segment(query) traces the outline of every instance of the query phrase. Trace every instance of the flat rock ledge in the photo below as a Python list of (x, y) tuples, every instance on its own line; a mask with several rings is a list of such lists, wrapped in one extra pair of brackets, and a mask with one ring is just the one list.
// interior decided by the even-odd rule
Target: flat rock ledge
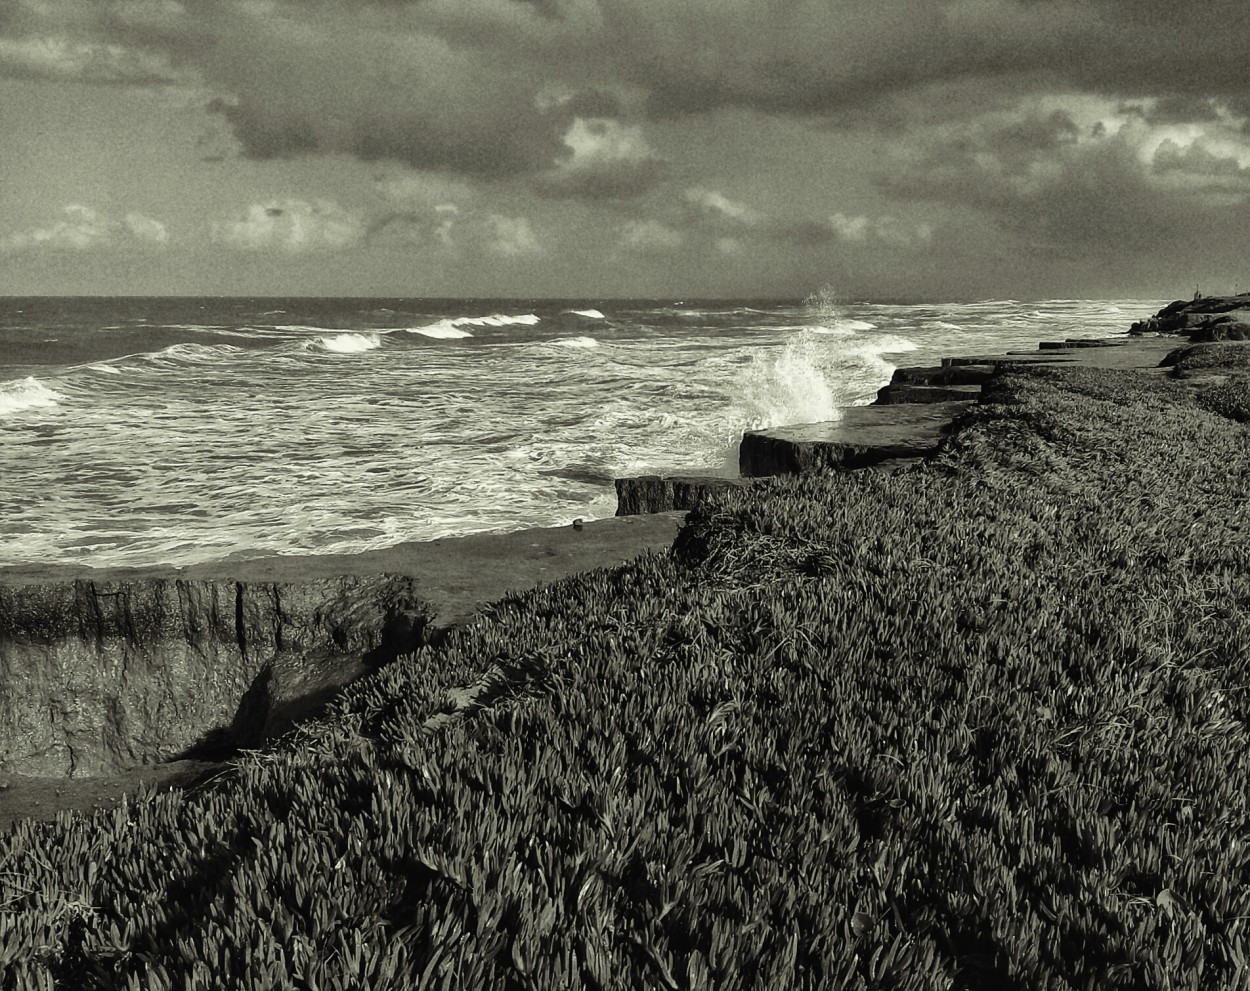
[(740, 448), (740, 473), (746, 477), (807, 473), (835, 468), (865, 468), (891, 459), (924, 457), (935, 453), (956, 417), (972, 403), (968, 402), (940, 402), (929, 404), (907, 404), (851, 407), (845, 410), (840, 420), (796, 425), (745, 433)]
[(871, 405), (844, 409), (840, 420), (778, 427), (744, 433), (739, 450), (739, 480), (704, 476), (645, 476), (617, 479), (618, 516), (693, 508), (699, 501), (750, 480), (773, 475), (811, 472), (835, 468), (893, 470), (936, 453), (958, 415), (980, 397), (983, 383), (1001, 373), (1026, 365), (1094, 364), (1111, 367), (1146, 367), (1155, 363), (1158, 345), (1123, 335), (1109, 338), (1079, 338), (1042, 342), (1035, 351), (947, 357), (937, 366), (898, 368)]

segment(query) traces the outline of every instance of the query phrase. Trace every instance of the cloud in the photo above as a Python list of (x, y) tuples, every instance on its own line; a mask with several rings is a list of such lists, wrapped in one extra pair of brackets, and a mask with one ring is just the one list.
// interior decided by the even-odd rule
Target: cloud
[(543, 253), (542, 249), (528, 219), (522, 216), (508, 216), (497, 214), (491, 214), (486, 218), (489, 235), (486, 246), (489, 252), (507, 258), (515, 258)]
[(541, 175), (536, 182), (536, 188), (545, 195), (575, 197), (594, 200), (632, 198), (644, 193), (664, 177), (667, 165), (649, 144), (640, 126), (625, 124), (615, 119), (575, 117), (562, 140), (568, 150), (556, 167)]
[(623, 250), (634, 253), (652, 253), (672, 251), (682, 246), (685, 242), (685, 236), (679, 231), (654, 219), (635, 219), (627, 222), (619, 228), (617, 244)]
[(338, 153), (479, 177), (530, 176), (547, 195), (611, 200), (636, 196), (662, 178), (664, 164), (630, 121), (642, 109), (657, 117), (735, 107), (780, 114), (830, 116), (945, 85), (979, 83), (986, 93), (1014, 86), (1096, 92), (1126, 103), (1152, 102), (1157, 120), (1209, 114), (1211, 99), (1245, 99), (1250, 77), (1242, 39), (1250, 34), (1250, 6), (1242, 0), (1198, 0), (1189, 4), (1131, 0), (879, 0), (871, 5), (792, 0), (780, 5), (710, 0), (500, 0), (332, 3), (325, 0), (209, 0), (186, 4), (167, 0), (12, 0), (8, 15), (0, 15), (0, 73), (132, 83), (192, 83), (218, 95), (210, 107), (232, 126), (244, 154), (260, 159)]
[(214, 222), (209, 229), (212, 239), (231, 248), (248, 251), (274, 251), (289, 254), (340, 250), (357, 244), (363, 240), (367, 229), (360, 217), (327, 200), (309, 201), (294, 199), (252, 204), (241, 219)]
[(835, 238), (843, 243), (865, 245), (876, 244), (899, 248), (911, 248), (928, 244), (932, 239), (932, 227), (923, 223), (908, 223), (891, 216), (872, 217), (864, 215), (848, 215), (838, 212), (829, 217), (828, 225)]
[(732, 200), (719, 191), (698, 187), (686, 189), (683, 195), (684, 202), (700, 217), (717, 221), (750, 226), (758, 223), (762, 215), (757, 211), (745, 204)]
[(455, 247), (454, 233), (463, 216), (472, 211), (472, 204), (476, 197), (472, 186), (463, 181), (429, 173), (404, 172), (380, 177), (374, 187), (383, 202), (383, 207), (367, 224), (366, 239), (373, 243), (401, 244), (412, 247), (428, 246)]
[(565, 149), (561, 139), (576, 111), (571, 102), (540, 109), (536, 96), (546, 77), (539, 66), (516, 54), (504, 58), (423, 23), (417, 8), (285, 4), (275, 10), (238, 4), (213, 4), (188, 17), (178, 31), (159, 39), (198, 71), (205, 85), (222, 94), (209, 108), (229, 121), (245, 155), (261, 160), (308, 154), (345, 153), (366, 161), (397, 161), (415, 168), (494, 178), (535, 172), (549, 167)]
[(1230, 117), (1206, 124), (1150, 125), (1141, 113), (1108, 103), (1070, 101), (1070, 112), (1054, 113), (1040, 100), (1009, 115), (995, 114), (958, 126), (940, 129), (883, 174), (880, 185), (893, 195), (935, 201), (960, 209), (971, 208), (990, 217), (999, 228), (1024, 236), (1027, 244), (1041, 251), (1134, 253), (1153, 250), (1164, 239), (1175, 245), (1229, 223), (1228, 207), (1250, 203), (1250, 141), (1240, 131), (1240, 120)]
[[(428, 165), (439, 152), (419, 147), (452, 139), (442, 125), (448, 115), (476, 132), (476, 123), (515, 124), (518, 134), (498, 125), (495, 131), (518, 140), (525, 131), (554, 153), (572, 116), (620, 116), (614, 105), (622, 88), (643, 91), (655, 112), (692, 112), (726, 105), (787, 112), (823, 112), (862, 96), (940, 79), (1025, 72), (1065, 64), (1055, 56), (1095, 51), (1117, 36), (1112, 30), (1096, 31), (1104, 21), (1132, 22), (1132, 10), (1113, 16), (1087, 9), (1097, 4), (1013, 2), (1009, 0), (881, 0), (871, 5), (830, 4), (827, 0), (790, 0), (785, 6), (693, 0), (677, 5), (652, 0), (479, 0), (469, 3), (372, 1), (349, 4), (291, 0), (282, 3), (227, 0), (183, 4), (161, 0), (61, 0), (55, 4), (12, 1), (18, 10), (6, 26), (16, 39), (41, 34), (100, 52), (134, 50), (222, 88), (246, 146), (270, 152), (258, 139), (259, 124), (286, 122), (290, 153), (322, 149), (378, 154), (360, 135), (354, 142), (307, 114), (301, 95), (317, 96), (331, 113), (348, 106), (368, 120), (421, 125), (417, 136), (381, 135), (376, 141), (411, 164)], [(539, 93), (583, 93), (593, 110), (570, 99), (538, 101)], [(447, 108), (443, 98), (459, 94), (463, 104)], [(544, 111), (557, 117), (539, 127)], [(1101, 60), (1115, 62), (1114, 45)], [(390, 114), (374, 104), (397, 104)]]
[[(1077, 88), (1110, 96), (1229, 95), (1244, 93), (1250, 78), (1241, 40), (1250, 34), (1250, 8), (1241, 0), (1199, 0), (1192, 4), (1144, 3), (1139, 0), (883, 0), (865, 5), (833, 4), (823, 0), (794, 0), (784, 5), (697, 0), (677, 5), (651, 0), (600, 0), (599, 5), (620, 75), (649, 91), (648, 107), (657, 115), (699, 113), (725, 106), (747, 107), (772, 113), (821, 114), (891, 94), (959, 80), (1019, 81), (1051, 88)], [(1184, 65), (1184, 72), (1170, 72), (1167, 67)]]
[(1221, 153), (1209, 147), (1200, 138), (1187, 145), (1183, 145), (1171, 138), (1166, 138), (1157, 147), (1152, 160), (1155, 171), (1161, 174), (1180, 174), (1191, 180), (1205, 180), (1222, 185), (1229, 184), (1250, 193), (1250, 165), (1245, 164), (1247, 159), (1245, 153)]
[(37, 37), (0, 38), (0, 75), (21, 78), (72, 80), (106, 83), (172, 83), (178, 77), (162, 53), (144, 51), (113, 44), (72, 40), (65, 37)]
[(129, 213), (119, 219), (106, 216), (87, 206), (79, 204), (69, 204), (62, 209), (65, 218), (48, 226), (0, 236), (0, 250), (10, 252), (41, 249), (82, 251), (110, 247), (158, 247), (168, 242), (169, 236), (165, 225), (158, 220), (136, 213)]

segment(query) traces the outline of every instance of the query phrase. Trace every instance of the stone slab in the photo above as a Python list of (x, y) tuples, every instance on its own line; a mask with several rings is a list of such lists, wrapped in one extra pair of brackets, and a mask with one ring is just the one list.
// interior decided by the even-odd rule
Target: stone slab
[(942, 367), (953, 367), (969, 365), (989, 365), (997, 369), (1013, 365), (1044, 364), (1053, 363), (1057, 364), (1070, 363), (1075, 359), (1069, 354), (1062, 352), (1010, 352), (1001, 354), (947, 357), (942, 359)]
[(852, 407), (844, 410), (841, 420), (788, 426), (745, 433), (740, 449), (740, 472), (744, 477), (805, 473), (834, 468), (861, 468), (890, 459), (926, 457), (934, 453), (956, 417), (971, 404), (968, 400), (933, 404), (910, 404)]
[(717, 476), (670, 476), (645, 475), (615, 479), (618, 503), (616, 517), (688, 510), (710, 495), (751, 484), (746, 479)]
[(905, 383), (890, 383), (880, 389), (873, 405), (928, 404), (964, 400), (975, 400), (981, 393), (981, 386), (971, 384), (949, 385), (924, 385)]
[(965, 364), (949, 366), (903, 367), (895, 369), (890, 384), (939, 385), (955, 385), (980, 384), (992, 377), (998, 371), (993, 364)]

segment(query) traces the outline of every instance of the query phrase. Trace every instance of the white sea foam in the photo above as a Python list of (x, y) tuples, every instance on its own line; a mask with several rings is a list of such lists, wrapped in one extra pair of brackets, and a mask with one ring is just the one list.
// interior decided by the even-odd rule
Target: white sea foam
[(599, 341), (592, 337), (583, 336), (578, 337), (558, 339), (551, 342), (553, 345), (567, 348), (582, 349), (591, 349), (599, 347)]
[(115, 375), (121, 375), (121, 370), (113, 365), (101, 363), (89, 365), (90, 370), (97, 372)]
[(887, 334), (874, 338), (855, 342), (851, 350), (866, 354), (878, 355), (885, 354), (899, 354), (916, 350), (918, 346), (914, 341), (900, 336)]
[(933, 326), (936, 328), (946, 330), (962, 330), (963, 328), (958, 325), (941, 320), (933, 321)]
[(7, 415), (28, 409), (55, 407), (63, 396), (46, 386), (32, 375), (22, 379), (0, 383), (0, 415)]
[(856, 319), (836, 319), (831, 328), (818, 328), (826, 333), (830, 332), (839, 333), (848, 331), (854, 333), (876, 329), (876, 324), (868, 321)]
[(404, 328), (409, 333), (413, 333), (436, 339), (453, 339), (472, 338), (472, 333), (456, 326), (454, 321), (448, 320), (442, 320), (433, 324), (420, 327)]
[(533, 314), (507, 315), (501, 313), (482, 317), (462, 317), (453, 319), (449, 322), (455, 326), (481, 326), (500, 327), (514, 325), (522, 325), (531, 326), (540, 322), (540, 318)]
[(568, 311), (573, 314), (593, 319), (605, 319), (604, 315), (601, 311), (591, 308), (593, 309), (575, 310)]
[[(0, 444), (0, 475), (14, 492), (56, 491), (57, 499), (12, 500), (0, 563), (61, 561), (92, 566), (186, 564), (238, 554), (349, 552), (406, 540), (612, 515), (614, 492), (600, 481), (616, 475), (718, 471), (735, 474), (742, 429), (834, 419), (841, 407), (868, 400), (890, 378), (890, 365), (933, 363), (952, 346), (988, 352), (1027, 346), (1069, 324), (1092, 334), (1123, 332), (1126, 318), (1109, 311), (1111, 302), (1142, 317), (1168, 300), (1081, 303), (870, 305), (770, 307), (759, 319), (721, 307), (689, 321), (635, 304), (621, 313), (644, 333), (608, 334), (608, 322), (580, 315), (570, 323), (566, 302), (542, 311), (565, 314), (532, 327), (479, 322), (498, 308), (524, 316), (526, 303), (463, 304), (426, 315), (289, 311), (307, 330), (277, 330), (268, 315), (190, 306), (165, 318), (228, 325), (211, 333), (170, 330), (146, 353), (117, 358), (92, 351), (89, 364), (57, 369), (23, 367), (0, 373), (0, 407), (32, 402), (60, 406), (0, 416), (0, 432), (51, 423), (65, 428), (33, 458), (26, 444)], [(321, 352), (318, 341), (350, 333), (379, 336), (385, 361)], [(125, 423), (102, 451), (98, 424)], [(1024, 313), (1037, 306), (1047, 315), (1045, 332)], [(178, 465), (178, 471), (130, 471), (139, 464)], [(274, 412), (300, 429), (274, 430)], [(476, 339), (417, 341), (416, 334)], [(155, 350), (178, 339), (200, 343)], [(856, 331), (852, 319), (878, 326)], [(964, 329), (937, 328), (939, 318)]]
[(839, 337), (852, 337), (855, 333), (854, 329), (844, 325), (835, 325), (831, 326), (818, 326), (801, 328), (817, 334)]
[(345, 332), (341, 334), (321, 336), (317, 340), (318, 346), (324, 350), (336, 353), (361, 353), (375, 349), (381, 346), (381, 340), (378, 334), (365, 334)]

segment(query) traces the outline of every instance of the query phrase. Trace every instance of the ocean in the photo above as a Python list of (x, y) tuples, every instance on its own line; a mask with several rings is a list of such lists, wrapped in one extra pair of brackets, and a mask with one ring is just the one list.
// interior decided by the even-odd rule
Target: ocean
[(911, 304), (837, 302), (826, 292), (803, 301), (96, 298), (0, 298), (0, 565), (63, 564), (98, 567), (193, 563), (264, 554), (348, 553), (448, 535), (558, 525), (615, 513), (614, 477), (646, 473), (736, 473), (736, 446), (744, 429), (837, 418), (837, 408), (871, 401), (896, 366), (933, 363), (943, 356), (1035, 347), (1039, 340), (1120, 335), (1164, 301), (1068, 300)]

